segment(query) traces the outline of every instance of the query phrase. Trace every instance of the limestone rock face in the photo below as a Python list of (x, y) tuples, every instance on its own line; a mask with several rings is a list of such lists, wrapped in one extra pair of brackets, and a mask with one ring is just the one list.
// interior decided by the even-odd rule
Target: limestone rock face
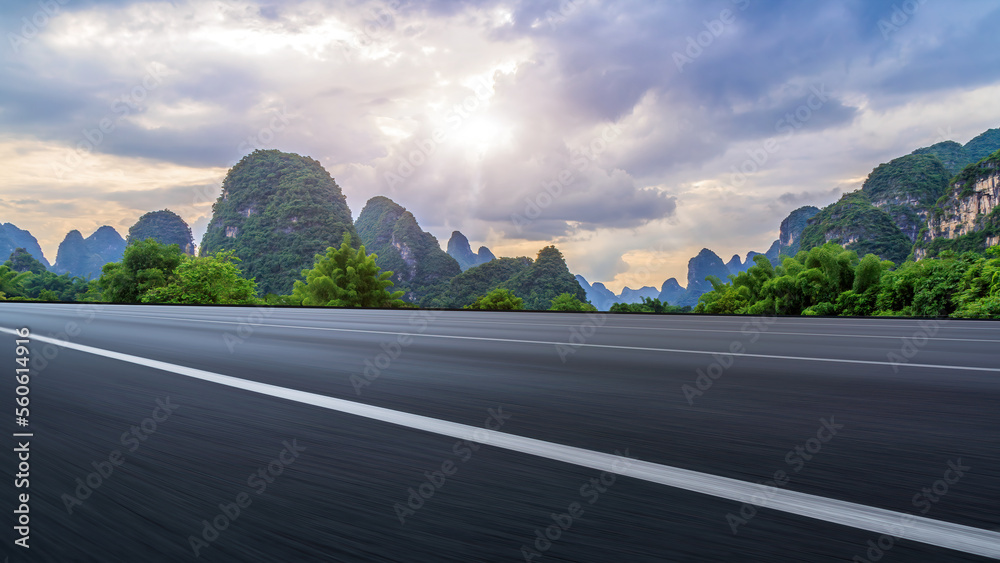
[(956, 177), (949, 189), (947, 196), (927, 222), (926, 228), (914, 250), (914, 257), (919, 259), (946, 249), (963, 250), (981, 250), (1000, 243), (1000, 170), (1000, 150), (990, 157), (966, 169)]

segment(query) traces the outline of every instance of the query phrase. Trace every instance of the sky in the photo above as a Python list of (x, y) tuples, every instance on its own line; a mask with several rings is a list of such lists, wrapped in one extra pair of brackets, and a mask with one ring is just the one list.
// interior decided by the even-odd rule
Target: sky
[(947, 138), (964, 143), (1000, 121), (1000, 5), (993, 0), (819, 1), (379, 0), (318, 1), (180, 0), (168, 2), (44, 0), (0, 6), (0, 219), (32, 232), (51, 262), (65, 233), (76, 228), (86, 236), (107, 223), (123, 234), (144, 212), (169, 208), (187, 220), (200, 242), (227, 170), (254, 149), (276, 149), (317, 158), (341, 186), (355, 219), (369, 198), (383, 194), (407, 208), (444, 246), (454, 229), (500, 256), (534, 256), (543, 245), (556, 244), (573, 272), (612, 288), (655, 286), (674, 276), (685, 286), (688, 260), (706, 246), (724, 258), (768, 249), (787, 213), (803, 205), (825, 206), (860, 186), (872, 167)]

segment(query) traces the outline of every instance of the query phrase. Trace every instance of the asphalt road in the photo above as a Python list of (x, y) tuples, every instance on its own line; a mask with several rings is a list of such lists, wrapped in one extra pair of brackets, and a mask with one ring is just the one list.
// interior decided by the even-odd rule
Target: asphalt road
[[(19, 428), (11, 411), (0, 466), (4, 545), (9, 561), (181, 562), (185, 561), (600, 562), (920, 562), (991, 561), (989, 557), (940, 546), (1000, 525), (1000, 322), (655, 316), (111, 306), (0, 303), (0, 403), (15, 408), (15, 336), (1, 329), (31, 329), (30, 425)], [(898, 539), (858, 525), (834, 523), (857, 505), (874, 513), (920, 516), (945, 531), (937, 536), (906, 520)], [(15, 488), (19, 439), (14, 432), (30, 432), (30, 489)], [(30, 549), (15, 546), (18, 494), (30, 492)], [(746, 483), (770, 482), (749, 504), (725, 496)], [(1000, 553), (1000, 532), (978, 536), (993, 553)], [(795, 513), (798, 500), (819, 507), (813, 518)]]

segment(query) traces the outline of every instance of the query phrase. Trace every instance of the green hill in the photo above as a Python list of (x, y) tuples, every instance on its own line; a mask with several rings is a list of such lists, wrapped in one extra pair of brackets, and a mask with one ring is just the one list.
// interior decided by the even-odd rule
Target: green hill
[(898, 264), (905, 260), (910, 251), (911, 243), (907, 237), (897, 226), (889, 214), (873, 205), (865, 192), (860, 190), (843, 195), (839, 201), (823, 209), (811, 219), (802, 234), (801, 251), (806, 251), (829, 242), (836, 243), (856, 252), (861, 256), (871, 253)]
[(355, 247), (359, 242), (346, 200), (339, 186), (319, 162), (311, 158), (275, 150), (257, 150), (242, 158), (228, 173), (223, 182), (223, 192), (213, 206), (213, 215), (201, 244), (200, 253), (205, 256), (224, 249), (231, 250), (242, 260), (241, 268), (245, 276), (256, 278), (258, 288), (261, 293), (289, 294), (295, 280), (301, 278), (301, 270), (312, 267), (315, 255), (324, 253), (328, 247), (339, 247), (345, 233), (351, 234)]
[(126, 246), (148, 238), (152, 238), (163, 244), (177, 244), (184, 253), (193, 254), (194, 250), (194, 243), (191, 230), (187, 223), (177, 214), (166, 209), (158, 211), (149, 212), (141, 216), (135, 224), (130, 227), (126, 240)]

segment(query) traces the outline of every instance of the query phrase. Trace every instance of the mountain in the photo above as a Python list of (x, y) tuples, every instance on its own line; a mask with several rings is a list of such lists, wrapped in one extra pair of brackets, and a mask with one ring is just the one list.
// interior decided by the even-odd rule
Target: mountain
[(150, 238), (154, 239), (163, 244), (177, 244), (184, 253), (194, 254), (194, 243), (191, 230), (187, 223), (178, 215), (170, 210), (164, 210), (149, 212), (141, 216), (135, 224), (130, 227), (126, 240), (126, 245)]
[(618, 297), (618, 301), (621, 303), (626, 303), (630, 304), (642, 302), (643, 298), (655, 299), (659, 297), (660, 291), (654, 287), (645, 286), (639, 289), (632, 289), (626, 286)]
[(700, 251), (698, 255), (689, 260), (688, 266), (687, 289), (682, 297), (678, 299), (676, 305), (685, 306), (696, 306), (701, 295), (712, 289), (711, 283), (705, 280), (709, 275), (716, 276), (721, 282), (727, 282), (730, 271), (720, 257), (711, 250), (705, 248)]
[(32, 256), (47, 268), (51, 266), (45, 258), (37, 241), (27, 230), (23, 230), (10, 223), (5, 223), (0, 226), (0, 257), (8, 256), (18, 248), (23, 248), (29, 252)]
[(889, 214), (873, 205), (867, 194), (860, 190), (843, 195), (839, 201), (826, 207), (810, 221), (802, 234), (801, 251), (832, 242), (856, 251), (860, 257), (870, 253), (898, 264), (905, 260), (910, 251), (911, 245), (909, 238), (899, 229)]
[(743, 264), (741, 259), (738, 254), (734, 254), (730, 260), (725, 264), (730, 273), (736, 274), (742, 271)]
[(946, 195), (941, 201), (928, 221), (914, 249), (914, 256), (918, 259), (928, 256), (937, 256), (942, 250), (965, 251), (981, 251), (989, 246), (1000, 244), (1000, 149), (993, 155), (965, 168), (952, 182)]
[(460, 308), (474, 302), (476, 298), (490, 292), (517, 275), (529, 269), (533, 261), (527, 257), (520, 257), (516, 258), (502, 257), (480, 265), (470, 268), (451, 279), (447, 286), (433, 302), (431, 306), (446, 308)]
[(600, 311), (605, 311), (609, 310), (611, 306), (619, 302), (617, 296), (602, 283), (598, 281), (591, 286), (583, 276), (577, 275), (575, 277), (577, 281), (584, 290), (587, 296), (587, 300)]
[(390, 199), (382, 196), (376, 196), (367, 201), (354, 226), (367, 252), (377, 254), (376, 263), (384, 270), (393, 271), (392, 281), (396, 284), (391, 290), (403, 290), (405, 299), (419, 305), (425, 297), (439, 294), (442, 288), (436, 287), (446, 283), (461, 272), (459, 262), (442, 250), (436, 237), (422, 230), (411, 213)]
[(986, 131), (969, 141), (964, 147), (967, 153), (969, 159), (968, 164), (974, 164), (990, 156), (1000, 149), (1000, 128), (994, 128)]
[(662, 284), (658, 297), (660, 301), (672, 305), (676, 305), (683, 297), (686, 290), (677, 282), (676, 278), (670, 278)]
[(337, 184), (319, 162), (311, 158), (275, 150), (255, 150), (230, 169), (223, 182), (222, 193), (213, 206), (213, 214), (199, 249), (200, 254), (207, 255), (223, 250), (233, 250), (242, 261), (240, 265), (245, 277), (256, 278), (259, 293), (290, 294), (295, 280), (302, 278), (301, 270), (313, 267), (316, 255), (325, 253), (327, 247), (340, 247), (344, 234), (349, 234), (355, 247), (360, 244), (345, 197)]
[(517, 296), (524, 299), (524, 309), (547, 310), (551, 305), (551, 300), (561, 294), (569, 293), (581, 301), (587, 301), (587, 296), (585, 291), (570, 272), (560, 251), (554, 246), (547, 246), (539, 251), (535, 261), (527, 268), (499, 286), (510, 290)]
[(91, 235), (85, 239), (78, 230), (73, 230), (68, 233), (58, 248), (56, 261), (52, 268), (55, 273), (60, 274), (68, 273), (72, 276), (80, 276), (95, 279), (100, 277), (103, 265), (110, 262), (117, 262), (122, 260), (125, 247), (125, 241), (115, 229), (109, 226), (102, 226)]
[(870, 200), (874, 206), (886, 212), (911, 243), (915, 241), (920, 230), (924, 226), (935, 203), (946, 191), (951, 176), (937, 156), (926, 154), (921, 155), (908, 155), (880, 165), (873, 170), (864, 183), (861, 190)]
[(912, 154), (927, 154), (937, 156), (948, 171), (950, 178), (955, 176), (967, 166), (978, 162), (1000, 149), (1000, 129), (991, 129), (982, 133), (968, 142), (964, 146), (953, 141), (943, 141), (931, 146), (915, 150)]
[(486, 246), (481, 246), (477, 253), (473, 253), (468, 239), (459, 231), (454, 231), (452, 234), (447, 246), (447, 253), (457, 261), (463, 271), (475, 266), (489, 261), (496, 258), (493, 254)]

